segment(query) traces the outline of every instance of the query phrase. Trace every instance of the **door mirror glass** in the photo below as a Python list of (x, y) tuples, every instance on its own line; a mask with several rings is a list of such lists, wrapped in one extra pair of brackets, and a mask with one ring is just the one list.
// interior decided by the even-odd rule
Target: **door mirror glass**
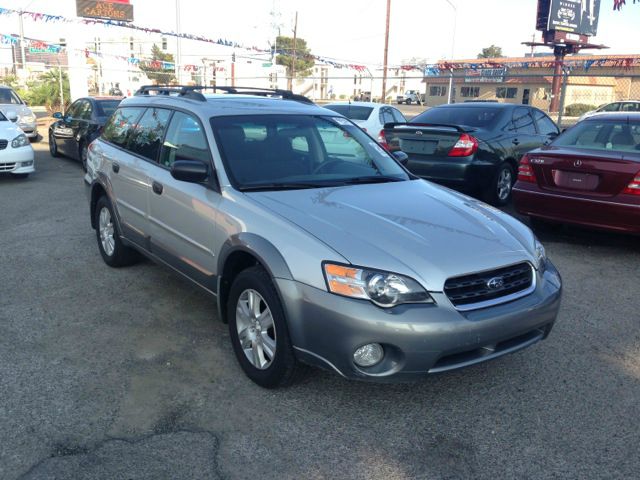
[(171, 167), (171, 175), (177, 180), (193, 183), (200, 183), (205, 181), (209, 177), (210, 171), (209, 167), (203, 162), (199, 160), (187, 159), (178, 157), (176, 159)]
[(52, 116), (53, 118), (58, 119), (62, 119), (63, 117), (63, 116), (61, 112), (55, 112)]
[(408, 162), (409, 158), (409, 156), (404, 152), (400, 151), (396, 151), (392, 153), (394, 157), (401, 165), (406, 166)]

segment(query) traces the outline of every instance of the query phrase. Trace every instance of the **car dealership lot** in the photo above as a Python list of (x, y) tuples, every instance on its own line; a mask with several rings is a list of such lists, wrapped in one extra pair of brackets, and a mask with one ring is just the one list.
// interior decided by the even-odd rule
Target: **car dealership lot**
[(563, 275), (565, 291), (558, 322), (547, 340), (514, 355), (454, 373), (433, 376), (418, 384), (380, 385), (346, 381), (331, 373), (313, 370), (297, 386), (277, 391), (263, 390), (244, 376), (233, 355), (226, 327), (215, 318), (215, 301), (150, 261), (121, 270), (108, 269), (98, 254), (94, 231), (90, 227), (80, 164), (68, 159), (52, 159), (46, 151), (46, 140), (36, 145), (37, 172), (25, 181), (0, 175), (0, 281), (0, 478), (397, 478), (629, 478), (635, 476), (640, 466), (638, 455), (640, 402), (640, 273), (640, 242), (635, 238), (573, 229), (538, 232), (550, 257)]

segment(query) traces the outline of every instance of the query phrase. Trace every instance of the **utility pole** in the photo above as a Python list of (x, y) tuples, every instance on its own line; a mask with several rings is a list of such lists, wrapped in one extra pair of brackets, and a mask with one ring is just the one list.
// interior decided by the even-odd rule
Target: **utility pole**
[(64, 96), (63, 82), (62, 69), (59, 60), (58, 61), (59, 78), (60, 100), (60, 104), (61, 102), (60, 109), (61, 111), (63, 116), (65, 115)]
[(19, 16), (19, 30), (20, 38), (21, 60), (21, 69), (26, 72), (26, 60), (25, 45), (24, 32), (23, 19), (24, 11), (20, 9)]
[(382, 85), (382, 92), (381, 103), (386, 103), (386, 86), (387, 78), (388, 56), (389, 34), (390, 20), (391, 0), (387, 0), (386, 19), (385, 43), (384, 52), (383, 78)]
[(178, 84), (181, 84), (181, 32), (180, 9), (180, 0), (175, 0), (176, 17), (177, 41), (177, 46), (175, 67), (176, 77)]
[(292, 91), (293, 89), (293, 82), (295, 77), (296, 67), (296, 58), (297, 36), (298, 13), (296, 10), (294, 27), (293, 34), (293, 53), (292, 57), (291, 76), (289, 82), (288, 89)]

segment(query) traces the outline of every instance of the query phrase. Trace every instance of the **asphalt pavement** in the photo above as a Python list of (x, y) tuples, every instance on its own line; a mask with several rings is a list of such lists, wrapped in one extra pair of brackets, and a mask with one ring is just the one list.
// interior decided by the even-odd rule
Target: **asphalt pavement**
[(635, 238), (570, 228), (539, 232), (550, 257), (564, 277), (565, 293), (558, 321), (548, 340), (513, 355), (461, 371), (432, 376), (413, 384), (381, 385), (348, 381), (328, 372), (313, 369), (294, 387), (275, 391), (261, 389), (244, 376), (234, 358), (226, 327), (216, 317), (214, 300), (166, 270), (147, 261), (126, 269), (111, 269), (102, 262), (90, 224), (80, 165), (68, 159), (53, 159), (46, 153), (46, 138), (36, 146), (38, 172), (24, 181), (0, 174), (0, 479), (344, 479), (548, 479), (637, 478), (640, 471), (640, 273), (640, 242)]

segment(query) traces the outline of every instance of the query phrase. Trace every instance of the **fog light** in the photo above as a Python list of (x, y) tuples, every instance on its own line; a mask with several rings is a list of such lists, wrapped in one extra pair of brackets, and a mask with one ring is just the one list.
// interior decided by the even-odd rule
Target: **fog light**
[(33, 165), (33, 161), (24, 161), (26, 162), (21, 162), (21, 166), (24, 167), (28, 167)]
[(382, 359), (384, 355), (384, 351), (382, 346), (377, 343), (372, 343), (363, 346), (359, 348), (355, 351), (353, 355), (354, 361), (358, 366), (363, 367), (370, 367), (375, 365), (379, 363)]

